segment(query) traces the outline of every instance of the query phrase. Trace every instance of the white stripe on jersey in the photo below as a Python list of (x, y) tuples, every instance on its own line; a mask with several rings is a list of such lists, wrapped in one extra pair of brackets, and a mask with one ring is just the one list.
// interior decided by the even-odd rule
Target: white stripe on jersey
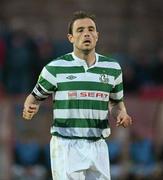
[(42, 70), (41, 76), (53, 85), (57, 87), (57, 83), (56, 78), (55, 76), (48, 72), (48, 71), (44, 66), (43, 72)]
[(117, 78), (115, 81), (116, 81), (116, 85), (120, 84), (122, 81), (122, 72)]
[(97, 67), (106, 68), (108, 68), (120, 70), (121, 69), (119, 64), (116, 62), (109, 62), (105, 61), (107, 62), (98, 62)]
[(61, 118), (66, 119), (70, 118), (71, 120), (71, 118), (88, 119), (95, 119), (104, 120), (108, 119), (108, 110), (93, 110), (93, 108), (90, 112), (90, 109), (54, 109), (53, 112), (55, 118)]
[(51, 127), (51, 133), (57, 132), (64, 136), (68, 136), (71, 137), (75, 136), (82, 137), (101, 137), (102, 134), (103, 136), (104, 137), (108, 137), (110, 134), (110, 128), (105, 129), (93, 128), (71, 128), (57, 127), (53, 127), (55, 126)]
[[(80, 73), (64, 74), (57, 74), (57, 78), (58, 78), (60, 82), (72, 82), (76, 81), (85, 82), (98, 82), (96, 83), (100, 82), (98, 83), (102, 82), (100, 80), (101, 75), (100, 74), (90, 73), (92, 72), (89, 72), (85, 73)], [(110, 80), (108, 80), (108, 84), (113, 85), (114, 83), (114, 76), (107, 75), (109, 76), (106, 77)], [(73, 76), (73, 79), (69, 78), (69, 77)]]
[(119, 91), (121, 92), (115, 93), (110, 93), (110, 98), (115, 99), (113, 100), (117, 100), (122, 99), (123, 95), (123, 90)]
[(44, 95), (39, 92), (36, 86), (35, 86), (33, 90), (34, 93), (39, 97), (43, 98), (47, 98), (48, 96), (49, 95)]
[[(71, 90), (73, 91), (56, 91), (55, 96), (55, 98), (53, 99), (58, 100), (69, 100), (73, 99), (84, 100), (92, 100), (103, 101), (107, 101), (105, 102), (109, 101), (109, 93), (107, 93), (100, 91), (83, 90), (79, 90), (75, 91)], [(72, 97), (71, 95), (72, 93)], [(74, 97), (73, 95), (74, 93)]]
[(39, 85), (42, 89), (43, 90), (47, 93), (51, 93), (50, 94), (55, 92), (53, 91), (49, 91), (45, 89), (42, 85), (38, 83)]

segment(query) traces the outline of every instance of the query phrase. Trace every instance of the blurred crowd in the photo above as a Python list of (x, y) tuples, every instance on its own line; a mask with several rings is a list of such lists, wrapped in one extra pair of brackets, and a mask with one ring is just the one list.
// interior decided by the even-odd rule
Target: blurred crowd
[[(0, 94), (10, 94), (8, 95), (23, 94), (29, 92), (33, 87), (37, 80), (37, 78), (43, 66), (56, 57), (67, 52), (71, 51), (71, 45), (66, 40), (55, 42), (55, 40), (43, 35), (41, 36), (40, 34), (33, 36), (28, 33), (24, 30), (18, 29), (20, 30), (12, 31), (8, 28), (2, 28), (1, 26), (0, 31)], [(135, 55), (128, 54), (125, 52), (109, 52), (109, 47), (107, 47), (108, 51), (103, 53), (106, 54), (110, 53), (109, 56), (118, 60), (121, 65), (123, 70), (124, 80), (124, 88), (126, 93), (137, 93), (144, 88), (159, 87), (163, 86), (163, 70), (163, 47), (158, 48), (154, 53), (141, 52)]]
[(141, 135), (136, 132), (132, 131), (129, 135), (127, 139), (124, 140), (122, 137), (117, 137), (118, 132), (117, 134), (113, 132), (108, 142), (108, 146), (110, 154), (111, 170), (111, 172), (112, 180), (152, 180), (150, 179), (157, 180), (161, 180), (163, 177), (163, 157), (162, 155), (163, 151), (163, 147), (159, 148), (161, 147), (157, 148), (155, 142), (148, 138)]
[[(149, 89), (158, 88), (158, 92), (162, 92), (163, 90), (162, 86), (163, 84), (163, 70), (162, 72), (163, 64), (163, 47), (158, 49), (155, 53), (151, 54), (152, 53), (141, 52), (135, 56), (133, 56), (126, 54), (114, 54), (115, 58), (119, 61), (122, 67), (124, 79), (124, 86), (125, 92), (130, 93), (138, 93), (138, 94), (145, 89)], [(162, 96), (162, 93), (159, 94)]]
[[(45, 65), (50, 61), (59, 55), (63, 54), (68, 52), (70, 48), (67, 44), (67, 42), (62, 41), (58, 42), (58, 45), (55, 49), (55, 44), (53, 40), (45, 36), (39, 36), (34, 37), (29, 35), (30, 34), (22, 30), (11, 31), (5, 27), (4, 31), (0, 30), (0, 94), (6, 95), (12, 95), (25, 94), (30, 91), (31, 91), (35, 84), (37, 80), (39, 74), (44, 65)], [(58, 52), (57, 49), (61, 49)]]
[(49, 144), (40, 144), (36, 136), (36, 132), (32, 130), (27, 130), (22, 133), (22, 134), (21, 138), (17, 139), (14, 143), (13, 150), (13, 164), (11, 170), (11, 179), (16, 180), (33, 180), (31, 179), (40, 180), (51, 180), (51, 176), (50, 157), (50, 153)]

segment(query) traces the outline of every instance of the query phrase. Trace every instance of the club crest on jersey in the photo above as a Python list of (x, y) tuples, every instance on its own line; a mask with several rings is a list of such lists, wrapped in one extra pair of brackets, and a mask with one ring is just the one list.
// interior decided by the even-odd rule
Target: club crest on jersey
[(103, 83), (108, 83), (109, 82), (109, 78), (107, 74), (101, 74), (99, 80)]

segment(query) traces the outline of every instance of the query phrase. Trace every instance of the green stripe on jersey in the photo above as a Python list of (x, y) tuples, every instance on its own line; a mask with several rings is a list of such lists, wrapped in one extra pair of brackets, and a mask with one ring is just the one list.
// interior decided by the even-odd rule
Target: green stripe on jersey
[(70, 74), (75, 73), (82, 73), (86, 71), (84, 69), (83, 66), (74, 66), (70, 67), (62, 66), (63, 67), (54, 66), (56, 67), (52, 66), (46, 66), (46, 69), (52, 74), (56, 76), (58, 74), (63, 74), (67, 73), (65, 74), (72, 73)]
[(64, 55), (59, 57), (55, 60), (62, 60), (73, 61), (74, 59), (72, 55), (73, 54), (66, 54)]
[(100, 54), (99, 59), (98, 61), (101, 62), (118, 62), (116, 60), (110, 57), (105, 56), (101, 56)]
[(108, 102), (103, 101), (89, 100), (55, 100), (53, 103), (53, 109), (87, 109), (102, 110), (108, 110)]
[(109, 125), (108, 120), (109, 119), (104, 120), (92, 119), (63, 119), (55, 118), (53, 125), (53, 126), (58, 127), (67, 127), (67, 128), (71, 127), (86, 128), (96, 128), (103, 129), (108, 128)]
[(102, 139), (104, 139), (102, 136), (98, 137), (90, 137), (86, 136), (88, 137), (82, 136), (83, 137), (75, 136), (64, 136), (57, 132), (52, 132), (54, 133), (50, 133), (54, 136), (56, 136), (69, 139), (85, 139), (95, 141)]
[(116, 85), (112, 91), (110, 92), (113, 93), (117, 93), (121, 91), (122, 89), (123, 91), (123, 84), (121, 83), (117, 85)]
[(88, 69), (88, 72), (90, 72), (98, 74), (106, 74), (112, 76), (116, 77), (115, 78), (115, 79), (120, 75), (121, 71), (122, 70), (118, 69), (120, 70), (112, 68), (107, 68), (96, 67)]
[(48, 91), (54, 91), (56, 87), (48, 81), (41, 76), (40, 75), (38, 82), (41, 86), (42, 86)]
[(75, 81), (77, 82), (68, 82), (58, 83), (58, 89), (59, 91), (70, 90), (93, 90), (97, 91), (110, 92), (111, 88), (112, 90), (112, 85), (104, 83), (94, 82), (81, 82)]

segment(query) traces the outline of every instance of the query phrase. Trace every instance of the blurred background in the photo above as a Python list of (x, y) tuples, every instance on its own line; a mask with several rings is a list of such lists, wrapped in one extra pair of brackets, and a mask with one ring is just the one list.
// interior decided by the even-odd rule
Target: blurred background
[(51, 99), (47, 99), (43, 104), (38, 115), (31, 122), (24, 122), (22, 115), (23, 103), (27, 94), (31, 92), (39, 74), (43, 66), (56, 57), (73, 50), (67, 39), (67, 25), (74, 11), (81, 10), (89, 11), (96, 14), (100, 35), (97, 52), (113, 57), (121, 64), (123, 70), (124, 80), (125, 100), (128, 110), (134, 121), (133, 127), (126, 129), (120, 128), (116, 128), (114, 120), (111, 120), (112, 134), (108, 141), (108, 146), (110, 151), (111, 169), (112, 180), (129, 180), (140, 179), (159, 180), (163, 179), (163, 71), (163, 0), (157, 0), (78, 0), (27, 0), (0, 0), (0, 180), (51, 180), (49, 153), (49, 143), (50, 135), (49, 131), (52, 117)]

